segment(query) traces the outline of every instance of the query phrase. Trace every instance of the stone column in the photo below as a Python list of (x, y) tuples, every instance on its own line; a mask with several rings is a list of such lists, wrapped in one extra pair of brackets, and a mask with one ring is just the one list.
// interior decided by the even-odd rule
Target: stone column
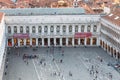
[(62, 33), (63, 29), (62, 31), (63, 25), (60, 25), (60, 35), (62, 35)]
[(54, 46), (56, 46), (56, 38), (54, 38)]
[(81, 25), (79, 25), (78, 28), (78, 32), (81, 32)]
[(20, 33), (20, 26), (17, 26), (17, 33)]
[(78, 45), (80, 45), (80, 38), (78, 38)]
[(66, 46), (68, 46), (68, 38), (66, 38)]
[(26, 39), (24, 39), (24, 46), (26, 46)]
[(72, 46), (74, 46), (74, 38), (72, 38)]
[(66, 25), (66, 34), (69, 35), (69, 25)]
[(14, 34), (14, 27), (11, 27), (11, 33)]
[(116, 59), (118, 59), (118, 51), (116, 49)]
[(93, 38), (89, 38), (92, 40), (90, 40), (90, 44), (92, 47)]
[(60, 38), (60, 46), (62, 46), (62, 38)]
[(75, 32), (75, 25), (72, 25), (72, 34), (76, 33)]
[[(12, 46), (14, 46), (14, 39), (12, 39)], [(7, 42), (8, 44), (8, 41)]]
[(32, 46), (32, 38), (30, 38), (30, 46)]
[(50, 30), (51, 26), (48, 26), (48, 35), (50, 35)]
[(36, 38), (36, 46), (38, 46), (38, 38)]
[(23, 33), (26, 33), (26, 26), (24, 24), (23, 29)]
[(84, 42), (85, 47), (86, 45), (87, 37), (86, 39), (85, 37)]
[(50, 38), (48, 38), (48, 46), (50, 46)]
[(18, 39), (18, 45), (20, 48), (20, 39)]
[(37, 35), (38, 33), (38, 26), (35, 26), (36, 32)]
[(42, 38), (42, 46), (44, 46), (44, 38)]
[(55, 24), (54, 29), (54, 35), (56, 35), (56, 28), (57, 28)]
[[(44, 26), (42, 24), (41, 28), (42, 26), (42, 35), (44, 35)], [(43, 39), (44, 39), (44, 38), (43, 37)]]
[(85, 24), (84, 32), (87, 32), (87, 24)]

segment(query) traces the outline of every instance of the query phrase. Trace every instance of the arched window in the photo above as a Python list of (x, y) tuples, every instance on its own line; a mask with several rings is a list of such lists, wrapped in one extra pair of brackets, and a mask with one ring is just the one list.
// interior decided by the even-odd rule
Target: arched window
[(42, 27), (40, 25), (38, 28), (38, 33), (41, 33), (42, 31)]
[(87, 32), (90, 32), (91, 30), (91, 26), (89, 24), (87, 27)]
[(54, 27), (52, 25), (50, 28), (50, 32), (53, 33), (54, 31)]
[(29, 26), (27, 26), (26, 29), (26, 33), (29, 33)]
[(78, 25), (76, 25), (75, 28), (75, 32), (78, 32)]
[(11, 33), (11, 28), (12, 27), (8, 26), (8, 33)]
[(84, 32), (84, 27), (86, 26), (82, 25), (81, 28), (81, 32)]
[(67, 26), (63, 25), (63, 33), (67, 32), (66, 31), (66, 27)]
[(14, 33), (17, 33), (17, 26), (14, 26)]
[(72, 31), (72, 25), (70, 25), (69, 28), (69, 33), (73, 32)]
[(20, 26), (20, 33), (23, 33), (23, 26)]
[(35, 33), (36, 32), (35, 27), (34, 25), (32, 28), (32, 33)]
[(94, 25), (93, 30), (93, 32), (97, 32), (97, 25)]
[(47, 33), (48, 31), (48, 27), (46, 25), (44, 28), (44, 32)]
[(56, 31), (58, 34), (60, 31), (60, 26), (57, 26)]

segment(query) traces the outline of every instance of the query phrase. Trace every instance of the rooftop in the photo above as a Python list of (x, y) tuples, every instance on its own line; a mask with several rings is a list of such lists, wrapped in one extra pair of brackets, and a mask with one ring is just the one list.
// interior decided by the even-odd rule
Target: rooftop
[(103, 17), (105, 19), (111, 22), (116, 25), (120, 26), (120, 7), (117, 7), (116, 9), (107, 15)]
[(14, 15), (16, 16), (20, 15), (18, 16), (22, 15), (20, 16), (29, 15), (62, 15), (60, 14), (65, 15), (63, 14), (67, 15), (65, 14), (69, 15), (72, 15), (85, 14), (85, 10), (82, 8), (26, 8), (20, 9), (22, 8), (19, 8), (15, 9), (1, 9), (0, 12), (3, 12), (7, 15), (11, 15), (15, 16)]

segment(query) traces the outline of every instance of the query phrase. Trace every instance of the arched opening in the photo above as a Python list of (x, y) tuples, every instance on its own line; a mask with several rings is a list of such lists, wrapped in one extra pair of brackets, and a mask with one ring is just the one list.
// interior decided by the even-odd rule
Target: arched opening
[(108, 44), (108, 52), (110, 52), (110, 46)]
[(62, 45), (65, 46), (66, 44), (66, 38), (62, 38)]
[(56, 38), (56, 45), (60, 45), (60, 38)]
[(54, 45), (54, 38), (50, 38), (50, 45)]
[(12, 39), (8, 39), (8, 46), (11, 47), (12, 47)]
[(102, 46), (102, 40), (100, 40), (100, 46)]
[(36, 44), (36, 38), (32, 38), (32, 45), (35, 46)]
[(95, 38), (93, 38), (92, 45), (96, 45), (97, 41), (97, 39)]
[(72, 38), (68, 38), (68, 45), (71, 46), (72, 44)]
[(114, 56), (115, 58), (117, 54), (115, 48), (114, 51)]
[(113, 48), (111, 46), (111, 55), (113, 58)]
[(91, 45), (90, 44), (91, 39), (89, 38), (87, 38), (87, 43), (86, 41), (87, 45)]
[(105, 50), (107, 50), (107, 42), (105, 45)]
[(20, 46), (23, 46), (24, 44), (24, 39), (20, 39)]
[(84, 45), (84, 43), (85, 39), (80, 39), (80, 44), (83, 45)]
[(38, 44), (39, 46), (42, 45), (42, 38), (38, 38)]
[(75, 45), (78, 45), (78, 39), (75, 39), (74, 41)]
[(18, 39), (16, 38), (14, 38), (14, 45), (18, 46)]
[(30, 44), (30, 39), (28, 37), (26, 40), (26, 45), (29, 46)]
[(48, 38), (44, 38), (44, 45), (47, 46), (48, 46)]

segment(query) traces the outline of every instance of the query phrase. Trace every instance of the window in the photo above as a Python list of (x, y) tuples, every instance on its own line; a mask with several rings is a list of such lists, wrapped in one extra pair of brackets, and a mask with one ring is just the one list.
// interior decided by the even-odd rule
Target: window
[(26, 29), (26, 33), (29, 33), (29, 26), (27, 26)]
[(78, 32), (78, 25), (76, 25), (75, 28), (75, 32)]
[(38, 33), (41, 33), (42, 31), (42, 27), (40, 25), (38, 28)]
[(91, 28), (90, 24), (89, 26), (88, 24), (87, 31), (88, 32), (90, 32)]
[(11, 33), (11, 28), (12, 27), (8, 26), (8, 33)]
[(81, 28), (81, 32), (84, 32), (84, 27), (86, 26), (82, 25)]
[(72, 31), (72, 25), (70, 25), (69, 28), (69, 33), (73, 32)]
[(48, 27), (46, 25), (44, 28), (44, 32), (47, 33), (48, 31)]
[(53, 33), (54, 29), (54, 27), (52, 25), (50, 28), (50, 32)]
[(59, 33), (60, 31), (60, 26), (57, 26), (56, 30), (58, 30), (55, 32)]
[(63, 33), (67, 32), (66, 31), (66, 27), (67, 26), (63, 25)]
[(93, 32), (97, 32), (97, 27), (98, 26), (94, 25), (93, 30)]
[(23, 26), (20, 26), (20, 33), (23, 33)]
[(35, 33), (36, 29), (35, 31), (35, 26), (33, 26), (32, 29), (32, 33)]
[(14, 26), (14, 33), (17, 33), (17, 26)]

